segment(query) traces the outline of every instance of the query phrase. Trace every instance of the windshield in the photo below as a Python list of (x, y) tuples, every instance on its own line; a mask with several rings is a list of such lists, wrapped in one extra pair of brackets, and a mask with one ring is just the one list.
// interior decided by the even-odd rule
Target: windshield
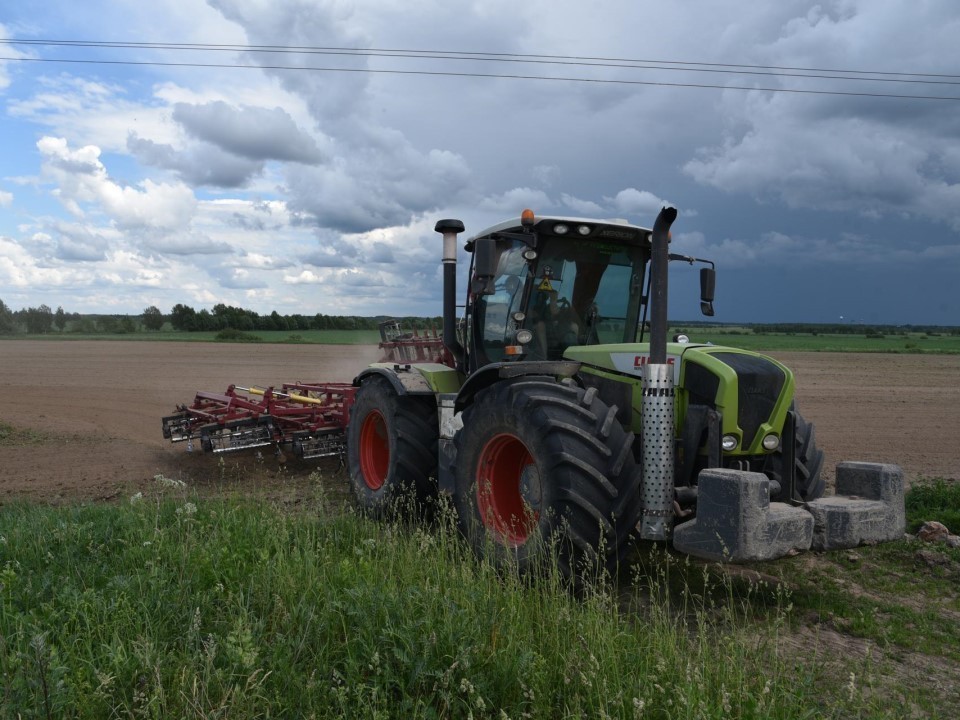
[[(538, 246), (538, 258), (531, 265), (521, 255), (528, 246), (516, 241), (501, 241), (497, 244), (500, 251), (493, 294), (478, 298), (476, 310), (478, 315), (477, 340), (488, 363), (504, 360), (504, 347), (516, 344), (516, 332), (523, 327), (534, 335), (522, 359), (535, 360), (557, 360), (569, 346), (634, 341), (639, 315), (642, 284), (648, 252), (645, 248), (570, 238), (542, 238)], [(525, 319), (516, 321), (517, 313), (525, 314)]]

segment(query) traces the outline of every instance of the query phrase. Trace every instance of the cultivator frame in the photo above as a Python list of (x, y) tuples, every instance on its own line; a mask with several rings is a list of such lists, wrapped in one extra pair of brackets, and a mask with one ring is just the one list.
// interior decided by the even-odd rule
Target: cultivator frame
[[(188, 451), (192, 451), (196, 441), (204, 452), (229, 453), (272, 446), (278, 452), (285, 447), (304, 460), (335, 456), (343, 458), (346, 445), (346, 428), (358, 388), (350, 383), (308, 383), (300, 381), (281, 385), (279, 389), (230, 385), (224, 394), (198, 390), (191, 405), (178, 405), (174, 414), (162, 418), (162, 436), (174, 443), (186, 442)], [(451, 365), (453, 361), (438, 332), (432, 329), (404, 331), (396, 319), (380, 323), (382, 361), (407, 366), (411, 363), (434, 362)]]
[(378, 327), (381, 338), (379, 346), (385, 353), (384, 361), (403, 364), (412, 363), (437, 363), (454, 367), (454, 360), (448, 349), (444, 346), (442, 338), (436, 330), (428, 328), (421, 334), (419, 330), (403, 331), (398, 320), (389, 320), (380, 323)]
[(285, 445), (298, 457), (305, 459), (342, 455), (345, 447), (345, 433), (357, 388), (349, 383), (313, 383), (295, 382), (283, 384), (279, 390), (273, 387), (263, 388), (230, 385), (225, 393), (197, 392), (192, 404), (178, 406), (175, 414), (162, 418), (162, 435), (173, 443), (187, 442), (189, 451), (197, 440), (204, 452), (226, 453), (272, 446), (278, 451)]

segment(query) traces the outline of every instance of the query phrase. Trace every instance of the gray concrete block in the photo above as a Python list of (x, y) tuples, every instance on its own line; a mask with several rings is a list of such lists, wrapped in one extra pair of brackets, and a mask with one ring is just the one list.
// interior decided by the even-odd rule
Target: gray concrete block
[(836, 478), (837, 495), (808, 502), (805, 506), (814, 518), (813, 550), (829, 550), (851, 548), (860, 545), (897, 540), (902, 537), (906, 526), (905, 513), (903, 471), (895, 465), (858, 462), (843, 462), (837, 465)]
[(736, 562), (770, 560), (793, 552), (810, 548), (813, 534), (813, 517), (801, 508), (770, 502), (769, 481), (764, 474), (726, 469), (708, 469), (700, 473), (698, 483), (697, 517), (674, 528), (673, 543), (677, 550), (702, 558), (723, 562)]

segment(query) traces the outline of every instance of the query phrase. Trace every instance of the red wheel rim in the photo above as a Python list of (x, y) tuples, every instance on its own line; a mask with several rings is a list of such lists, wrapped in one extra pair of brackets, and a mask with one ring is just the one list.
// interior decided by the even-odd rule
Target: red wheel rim
[(384, 486), (389, 470), (390, 452), (386, 421), (380, 410), (372, 410), (364, 419), (360, 430), (359, 447), (359, 454), (360, 468), (365, 484), (372, 490), (378, 490)]
[(535, 465), (532, 455), (522, 441), (512, 434), (498, 434), (486, 443), (480, 455), (478, 465), (477, 502), (481, 519), (485, 526), (494, 532), (498, 540), (511, 547), (516, 547), (525, 543), (539, 522), (539, 513), (525, 503), (520, 487), (522, 474), (527, 467)]

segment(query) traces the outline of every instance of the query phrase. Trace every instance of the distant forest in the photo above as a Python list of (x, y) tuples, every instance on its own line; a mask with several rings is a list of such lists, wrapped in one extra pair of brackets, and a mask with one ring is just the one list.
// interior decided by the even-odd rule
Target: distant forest
[[(261, 315), (254, 311), (222, 304), (215, 305), (212, 310), (202, 309), (198, 310), (183, 304), (176, 304), (168, 315), (155, 306), (148, 307), (139, 315), (82, 314), (67, 312), (60, 306), (55, 311), (46, 305), (13, 311), (0, 299), (0, 335), (68, 333), (85, 334), (120, 334), (169, 331), (185, 332), (233, 330), (242, 332), (259, 331), (344, 330), (376, 330), (384, 316), (371, 317), (326, 315), (319, 313), (312, 315), (281, 315), (275, 311), (267, 315)], [(399, 317), (404, 327), (420, 329), (442, 327), (442, 318)]]
[[(13, 311), (0, 299), (0, 335), (68, 333), (85, 334), (120, 334), (169, 331), (183, 332), (232, 330), (243, 333), (255, 331), (354, 330), (375, 330), (387, 316), (368, 317), (313, 314), (280, 315), (276, 310), (265, 316), (248, 309), (219, 304), (210, 309), (197, 310), (184, 304), (176, 304), (168, 315), (153, 305), (138, 315), (81, 314), (67, 312), (60, 306), (55, 311), (46, 305)], [(910, 332), (923, 332), (934, 335), (960, 335), (960, 326), (859, 324), (849, 323), (713, 323), (701, 321), (682, 321), (675, 324), (691, 327), (724, 327), (726, 334), (762, 334), (781, 335), (804, 334), (844, 334), (882, 337)], [(403, 327), (411, 329), (442, 328), (442, 317), (397, 317)]]

